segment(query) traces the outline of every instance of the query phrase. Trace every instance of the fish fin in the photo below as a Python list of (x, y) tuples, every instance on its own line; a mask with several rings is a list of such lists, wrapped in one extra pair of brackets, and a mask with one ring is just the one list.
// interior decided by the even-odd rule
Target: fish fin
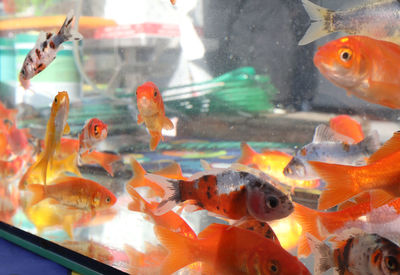
[(370, 192), (370, 194), (371, 204), (372, 208), (378, 208), (390, 202), (396, 198), (397, 197), (393, 195), (388, 192), (381, 190), (374, 190)]
[(132, 211), (139, 212), (147, 214), (152, 212), (150, 204), (142, 197), (140, 195), (132, 186), (128, 185), (127, 184), (126, 189), (127, 191), (131, 197), (133, 201), (129, 203), (128, 208), (128, 209)]
[(163, 227), (155, 225), (154, 230), (156, 235), (161, 244), (169, 250), (169, 253), (165, 259), (162, 265), (161, 270), (161, 274), (171, 274), (192, 263), (196, 261), (195, 256), (199, 246), (199, 241), (186, 237), (178, 233), (173, 232)]
[(150, 131), (150, 135), (151, 135), (149, 147), (151, 151), (154, 151), (158, 145), (161, 139), (162, 139), (162, 135), (160, 133), (152, 131)]
[(74, 21), (74, 11), (72, 10), (70, 10), (66, 17), (66, 18), (64, 22), (57, 35), (59, 35), (61, 36), (63, 41), (62, 42), (66, 41), (75, 40), (79, 40), (83, 39), (83, 36), (78, 32), (72, 29), (72, 21)]
[(32, 206), (36, 204), (46, 198), (45, 193), (45, 186), (40, 184), (29, 184), (27, 187), (27, 189), (33, 193), (33, 196), (30, 202), (30, 206)]
[(312, 168), (326, 181), (326, 185), (325, 190), (320, 194), (318, 209), (322, 210), (330, 208), (353, 197), (359, 193), (360, 193), (359, 186), (355, 185), (352, 181), (353, 177), (351, 171), (357, 167), (343, 165), (323, 163), (324, 162), (309, 161)]
[(68, 235), (71, 239), (72, 240), (74, 240), (74, 231), (73, 233), (74, 227), (74, 217), (72, 215), (68, 215), (64, 217), (63, 222), (63, 228), (64, 230)]
[(131, 166), (134, 173), (134, 179), (137, 178), (142, 178), (147, 172), (142, 166), (136, 159), (132, 157), (131, 160)]
[(348, 144), (354, 144), (354, 140), (351, 138), (338, 133), (333, 130), (329, 127), (323, 124), (321, 124), (316, 127), (313, 138), (313, 143), (335, 142), (344, 142)]
[(174, 162), (169, 165), (153, 173), (154, 174), (163, 176), (164, 175), (173, 175), (179, 177), (183, 177), (181, 166), (176, 162)]
[(228, 226), (228, 225), (217, 223), (213, 223), (207, 227), (202, 231), (198, 234), (198, 239), (203, 239), (214, 238), (217, 236), (222, 236), (224, 231), (231, 227)]
[(63, 135), (66, 135), (70, 133), (70, 128), (67, 122), (64, 129)]
[(363, 151), (364, 152), (369, 155), (371, 155), (377, 151), (380, 145), (379, 135), (377, 131), (375, 130), (373, 131), (372, 131), (370, 135), (369, 135), (363, 140), (357, 144), (357, 145), (361, 147)]
[(202, 159), (201, 158), (200, 163), (204, 170), (208, 170), (212, 169), (212, 167), (210, 163)]
[(164, 116), (163, 121), (163, 126), (162, 128), (166, 130), (172, 130), (174, 129), (174, 125), (173, 123), (168, 117)]
[(329, 34), (333, 31), (331, 27), (331, 16), (334, 11), (329, 10), (315, 4), (307, 0), (302, 0), (303, 5), (312, 22), (310, 26), (307, 30), (303, 37), (298, 43), (300, 45), (305, 45), (314, 41)]
[(33, 170), (36, 169), (38, 169), (42, 171), (42, 180), (44, 185), (48, 184), (47, 183), (47, 173), (49, 160), (47, 156), (48, 155), (43, 155), (43, 156), (34, 166)]
[(46, 33), (43, 31), (42, 30), (39, 34), (35, 44), (35, 48), (39, 48), (41, 44), (45, 41), (46, 41)]
[(235, 162), (240, 163), (246, 165), (248, 165), (252, 163), (253, 161), (253, 157), (258, 154), (255, 150), (250, 147), (246, 142), (242, 142), (240, 148), (241, 146), (241, 155), (237, 161)]
[(360, 194), (349, 200), (342, 203), (337, 207), (337, 211), (339, 211), (352, 207), (361, 203), (369, 202), (371, 201), (371, 197), (370, 193), (371, 191), (363, 192)]
[(179, 185), (180, 181), (166, 178), (158, 175), (150, 174), (145, 174), (145, 178), (155, 183), (163, 189), (165, 193), (163, 198), (157, 208), (154, 212), (155, 215), (162, 215), (171, 210), (179, 203), (181, 202), (180, 195), (180, 189)]
[(140, 114), (138, 114), (137, 119), (137, 124), (139, 125), (144, 123), (144, 120), (142, 115)]
[(314, 254), (314, 273), (315, 275), (322, 274), (332, 268), (334, 265), (333, 253), (331, 249), (328, 245), (321, 241), (316, 238), (310, 234), (306, 232), (306, 238)]
[(400, 133), (399, 131), (394, 133), (392, 137), (381, 146), (374, 154), (370, 156), (368, 160), (368, 164), (370, 164), (378, 161), (400, 150)]

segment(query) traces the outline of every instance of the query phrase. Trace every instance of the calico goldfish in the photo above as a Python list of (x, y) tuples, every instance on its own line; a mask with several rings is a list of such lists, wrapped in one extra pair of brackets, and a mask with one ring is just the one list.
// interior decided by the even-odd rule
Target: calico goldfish
[(108, 208), (114, 205), (117, 199), (113, 193), (103, 186), (98, 183), (91, 180), (77, 177), (63, 177), (54, 181), (49, 185), (31, 184), (26, 187), (33, 193), (33, 197), (31, 201), (31, 205), (34, 205), (42, 200), (46, 198), (52, 198), (58, 201), (60, 204), (86, 210), (96, 210)]
[(130, 195), (133, 200), (128, 206), (128, 210), (141, 212), (147, 215), (154, 224), (161, 226), (178, 233), (191, 238), (196, 239), (197, 237), (195, 233), (191, 227), (186, 223), (184, 219), (174, 212), (173, 211), (169, 211), (162, 215), (155, 215), (154, 212), (157, 207), (158, 203), (150, 203), (145, 200), (137, 193), (133, 187), (127, 185), (126, 189)]
[(328, 209), (357, 195), (363, 192), (376, 190), (380, 192), (374, 192), (374, 196), (370, 199), (374, 208), (381, 206), (400, 196), (400, 187), (399, 183), (400, 177), (400, 132), (395, 132), (392, 138), (388, 140), (385, 144), (368, 159), (368, 164), (364, 166), (352, 166), (324, 163), (323, 162), (309, 161), (311, 166), (327, 183), (325, 190), (320, 195), (318, 209)]
[(400, 81), (397, 76), (400, 74), (400, 69), (398, 65), (400, 58), (400, 46), (391, 42), (376, 40), (372, 38), (364, 36), (347, 36), (330, 42), (319, 48), (314, 57), (314, 64), (325, 77), (337, 86), (346, 90), (349, 95), (353, 95), (371, 103), (378, 104), (395, 109), (400, 109), (400, 100), (398, 94), (400, 87)]
[(107, 135), (107, 124), (106, 124), (102, 121), (96, 118), (92, 118), (92, 119), (86, 121), (81, 132), (79, 136), (79, 153), (81, 154), (88, 151), (89, 150), (93, 150), (95, 145), (102, 141), (106, 139)]
[(35, 45), (33, 49), (29, 52), (24, 61), (21, 70), (19, 74), (19, 80), (22, 86), (26, 89), (28, 89), (30, 85), (30, 79), (32, 78), (41, 72), (56, 58), (57, 52), (63, 48), (62, 43), (72, 40), (81, 40), (83, 36), (79, 33), (74, 31), (71, 24), (74, 19), (74, 14), (72, 9), (68, 14), (61, 28), (57, 34), (49, 32), (48, 33), (42, 32), (39, 35)]
[(378, 39), (390, 41), (395, 43), (399, 43), (400, 25), (398, 21), (398, 17), (400, 13), (400, 7), (398, 1), (394, 0), (389, 0), (371, 1), (347, 10), (340, 10), (334, 11), (319, 6), (307, 0), (302, 0), (304, 7), (312, 22), (306, 33), (300, 41), (298, 45), (304, 45), (332, 33), (339, 31), (354, 35), (363, 35)]
[(230, 169), (217, 169), (213, 170), (208, 170), (194, 174), (189, 180), (175, 180), (156, 175), (150, 174), (145, 175), (145, 178), (156, 183), (163, 188), (165, 194), (162, 201), (154, 212), (157, 215), (161, 215), (169, 211), (176, 205), (187, 201), (214, 214), (230, 219), (237, 220), (250, 216), (262, 221), (269, 221), (282, 218), (288, 216), (293, 210), (293, 206), (289, 197), (280, 190), (273, 184), (273, 180), (269, 181), (265, 179), (244, 171), (237, 171)]
[(162, 129), (171, 130), (175, 128), (172, 122), (169, 118), (165, 116), (164, 103), (160, 92), (158, 88), (153, 82), (147, 82), (137, 88), (136, 93), (137, 101), (137, 105), (139, 113), (138, 115), (137, 122), (139, 125), (144, 123), (149, 131), (151, 137), (150, 142), (150, 150), (153, 151), (155, 150), (160, 140), (164, 140), (164, 139), (161, 133)]
[(330, 119), (329, 124), (330, 122), (329, 127), (334, 131), (345, 136), (352, 138), (354, 141), (354, 143), (358, 143), (362, 141), (365, 137), (360, 123), (351, 117), (347, 115), (339, 115), (332, 118)]
[(307, 232), (307, 239), (315, 255), (314, 266), (314, 274), (322, 274), (333, 267), (339, 274), (351, 274), (355, 275), (376, 274), (400, 274), (400, 247), (391, 241), (376, 234), (368, 234), (361, 232), (349, 233), (349, 237), (344, 240), (338, 242), (333, 249), (326, 244), (320, 241)]
[(216, 274), (291, 274), (311, 274), (301, 262), (273, 241), (254, 232), (244, 229), (232, 226), (220, 224), (211, 224), (198, 235), (198, 240), (194, 240), (181, 235), (159, 226), (155, 226), (155, 233), (159, 240), (170, 252), (162, 265), (160, 274), (171, 274), (193, 262), (200, 261), (204, 263)]

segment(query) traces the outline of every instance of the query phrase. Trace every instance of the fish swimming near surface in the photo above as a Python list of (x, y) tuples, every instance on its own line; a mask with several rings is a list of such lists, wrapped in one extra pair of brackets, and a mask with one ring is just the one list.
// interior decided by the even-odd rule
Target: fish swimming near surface
[(170, 252), (162, 264), (160, 274), (171, 274), (192, 263), (200, 261), (206, 265), (213, 272), (208, 274), (285, 274), (291, 275), (296, 274), (300, 275), (311, 274), (303, 264), (294, 256), (289, 253), (273, 241), (257, 233), (244, 229), (227, 225), (214, 223), (210, 225), (198, 234), (198, 240), (194, 240), (181, 235), (159, 226), (155, 226), (155, 232), (158, 239)]
[(162, 129), (171, 130), (175, 128), (172, 122), (169, 118), (165, 116), (165, 112), (163, 100), (160, 92), (157, 86), (152, 82), (146, 82), (137, 88), (136, 92), (137, 104), (138, 109), (139, 113), (137, 118), (137, 122), (139, 125), (143, 123), (145, 124), (149, 132), (151, 137), (150, 142), (150, 150), (153, 151), (155, 150), (160, 140), (164, 140), (162, 133), (161, 134)]
[(81, 154), (90, 150), (93, 150), (96, 144), (106, 139), (107, 135), (107, 124), (106, 124), (102, 121), (101, 120), (96, 118), (93, 118), (86, 121), (79, 136), (79, 153)]
[(347, 115), (339, 115), (329, 120), (329, 127), (334, 131), (342, 135), (352, 138), (354, 141), (354, 143), (358, 143), (362, 141), (365, 138), (363, 130), (361, 125), (358, 121)]
[(337, 86), (346, 90), (348, 95), (354, 95), (368, 102), (380, 105), (394, 109), (400, 109), (400, 99), (399, 95), (400, 85), (400, 80), (397, 75), (400, 75), (400, 68), (398, 65), (400, 61), (400, 46), (391, 42), (378, 40), (365, 36), (346, 36), (330, 42), (320, 47), (314, 57), (314, 64), (327, 79)]
[(314, 275), (324, 274), (324, 272), (334, 268), (338, 274), (350, 274), (354, 275), (377, 274), (400, 274), (400, 248), (394, 243), (376, 234), (367, 234), (363, 232), (357, 231), (354, 233), (348, 233), (344, 235), (350, 235), (346, 239), (338, 241), (335, 245), (333, 249), (326, 244), (320, 241), (307, 232), (307, 239), (315, 255), (314, 266)]
[(314, 137), (312, 142), (302, 147), (285, 167), (283, 172), (285, 176), (295, 179), (306, 179), (310, 180), (320, 178), (317, 172), (313, 170), (308, 161), (318, 161), (327, 163), (331, 163), (347, 165), (356, 165), (358, 166), (365, 165), (369, 156), (373, 154), (378, 148), (380, 144), (378, 134), (375, 130), (362, 141), (356, 144), (350, 144), (344, 141), (345, 137), (341, 138), (336, 134), (327, 126), (321, 124), (316, 128)]
[(187, 201), (192, 204), (209, 211), (215, 215), (234, 220), (238, 220), (246, 217), (251, 216), (261, 221), (269, 221), (282, 218), (288, 216), (293, 210), (293, 205), (289, 196), (284, 193), (272, 184), (272, 178), (270, 182), (262, 178), (247, 172), (228, 169), (212, 169), (194, 174), (189, 180), (175, 180), (152, 174), (145, 175), (145, 178), (156, 183), (164, 189), (165, 194), (162, 201), (154, 212), (157, 215), (161, 215), (169, 211), (177, 205)]
[(28, 54), (25, 59), (19, 74), (19, 80), (22, 86), (26, 89), (28, 89), (30, 85), (30, 79), (32, 78), (41, 72), (56, 58), (57, 52), (63, 48), (62, 43), (72, 40), (80, 40), (83, 38), (81, 34), (72, 30), (72, 24), (71, 24), (74, 19), (74, 14), (72, 9), (68, 14), (62, 26), (57, 34), (49, 32), (48, 33), (42, 32), (40, 33), (38, 38), (34, 47)]
[(346, 10), (339, 10), (335, 11), (324, 8), (315, 4), (308, 0), (302, 0), (304, 7), (312, 22), (302, 39), (299, 41), (299, 45), (304, 45), (334, 32), (344, 32), (351, 35), (363, 35), (382, 40), (390, 41), (396, 43), (400, 43), (400, 25), (399, 21), (400, 11), (400, 2), (396, 0), (365, 1), (366, 2), (356, 7)]

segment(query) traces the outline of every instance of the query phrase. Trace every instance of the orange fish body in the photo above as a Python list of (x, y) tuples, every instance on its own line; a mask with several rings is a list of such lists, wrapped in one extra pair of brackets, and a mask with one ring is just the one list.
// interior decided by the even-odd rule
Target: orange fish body
[(168, 230), (162, 227), (156, 226), (155, 232), (159, 240), (170, 252), (162, 265), (161, 274), (171, 274), (176, 271), (187, 265), (197, 261), (202, 261), (213, 270), (215, 274), (300, 274), (311, 274), (301, 262), (273, 241), (254, 232), (236, 227), (220, 224), (212, 224), (202, 231), (198, 236), (198, 240), (194, 240)]
[(354, 95), (371, 103), (379, 104), (391, 108), (400, 109), (400, 99), (399, 95), (400, 85), (400, 68), (398, 65), (400, 61), (400, 46), (390, 42), (378, 40), (364, 36), (347, 36), (330, 42), (319, 48), (314, 58), (314, 64), (325, 77), (336, 85), (346, 90), (349, 95)]
[(102, 121), (96, 118), (92, 118), (92, 119), (86, 121), (84, 126), (79, 136), (79, 153), (81, 154), (89, 150), (93, 150), (95, 145), (100, 142), (107, 138), (107, 125)]
[(63, 177), (49, 185), (46, 186), (37, 184), (31, 184), (26, 187), (34, 194), (30, 205), (34, 205), (42, 200), (46, 198), (52, 198), (56, 200), (61, 204), (81, 209), (90, 210), (104, 209), (113, 206), (117, 199), (108, 189), (94, 181), (82, 178), (74, 177)]
[(358, 143), (365, 139), (364, 134), (361, 126), (360, 123), (355, 120), (349, 116), (347, 115), (339, 115), (329, 120), (331, 121), (330, 122), (330, 128), (334, 130), (336, 132), (345, 136), (352, 138), (354, 141), (354, 143)]
[(266, 238), (270, 239), (276, 243), (276, 244), (281, 245), (278, 239), (278, 238), (269, 224), (265, 222), (259, 221), (253, 218), (248, 218), (248, 219), (238, 222), (240, 223), (235, 223), (234, 226), (244, 229), (248, 230), (253, 231), (265, 237)]
[(114, 176), (114, 172), (113, 170), (112, 163), (121, 160), (121, 156), (112, 153), (100, 152), (96, 151), (92, 151), (90, 152), (86, 152), (81, 155), (81, 162), (85, 164), (97, 164), (104, 168), (111, 176)]
[(396, 132), (391, 139), (386, 142), (383, 146), (370, 157), (366, 166), (350, 166), (333, 164), (311, 161), (309, 162), (313, 169), (327, 182), (327, 186), (320, 196), (318, 208), (323, 210), (330, 208), (351, 198), (362, 192), (377, 190), (371, 198), (371, 202), (374, 208), (381, 206), (400, 196), (400, 132)]
[(137, 100), (137, 105), (139, 113), (137, 121), (138, 125), (144, 123), (149, 131), (151, 137), (150, 144), (150, 150), (153, 151), (155, 150), (160, 140), (164, 140), (161, 133), (162, 129), (171, 130), (175, 127), (174, 126), (171, 120), (165, 116), (164, 103), (161, 94), (159, 90), (155, 84), (151, 82), (147, 82), (142, 85), (138, 87), (136, 92)]

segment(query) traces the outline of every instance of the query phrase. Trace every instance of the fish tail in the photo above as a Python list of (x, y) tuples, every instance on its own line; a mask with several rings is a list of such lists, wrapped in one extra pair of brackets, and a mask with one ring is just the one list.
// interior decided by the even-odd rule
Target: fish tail
[(257, 152), (252, 149), (246, 142), (242, 142), (241, 145), (241, 155), (239, 159), (235, 162), (240, 163), (246, 165), (252, 164), (253, 160), (252, 162), (254, 156), (257, 155)]
[(151, 136), (150, 140), (150, 144), (149, 147), (151, 151), (154, 151), (158, 145), (160, 141), (162, 138), (162, 137), (161, 133), (154, 131), (149, 131)]
[(35, 167), (31, 170), (39, 169), (41, 171), (43, 184), (46, 185), (47, 183), (47, 174), (49, 159), (47, 155), (46, 154), (33, 166)]
[(326, 9), (317, 5), (313, 3), (308, 0), (302, 0), (303, 5), (310, 18), (311, 21), (313, 21), (303, 37), (298, 44), (301, 45), (305, 45), (314, 41), (334, 31), (332, 29), (331, 22), (332, 14), (334, 11)]
[(321, 194), (319, 200), (318, 209), (323, 210), (330, 208), (355, 196), (361, 191), (358, 185), (353, 182), (354, 178), (352, 174), (353, 169), (357, 169), (358, 167), (334, 164), (322, 163), (324, 162), (309, 161), (310, 164), (315, 171), (325, 180), (327, 184), (324, 191)]
[(334, 265), (333, 254), (331, 249), (328, 245), (321, 241), (316, 238), (310, 234), (306, 232), (306, 237), (309, 244), (314, 254), (314, 273), (312, 274), (322, 274), (333, 267)]
[(57, 39), (62, 40), (57, 43), (56, 44), (57, 40), (55, 37), (55, 42), (57, 47), (59, 43), (60, 44), (66, 41), (75, 40), (81, 40), (83, 37), (80, 33), (72, 29), (72, 21), (74, 21), (74, 11), (70, 10), (64, 22), (57, 35)]
[(80, 171), (77, 164), (78, 160), (78, 155), (77, 153), (73, 153), (65, 159), (66, 165), (65, 170), (74, 174), (80, 177), (81, 175)]
[(362, 152), (364, 152), (369, 155), (371, 155), (377, 151), (380, 145), (380, 142), (378, 133), (375, 129), (371, 134), (372, 135), (367, 136), (365, 139), (358, 143), (358, 145), (362, 150)]
[(74, 223), (75, 221), (73, 217), (74, 216), (68, 215), (65, 218), (64, 216), (63, 224), (63, 228), (66, 233), (67, 233), (71, 240), (74, 240), (74, 234), (73, 229), (74, 231)]
[(156, 183), (159, 186), (164, 190), (164, 196), (162, 200), (158, 206), (154, 211), (154, 215), (162, 215), (171, 210), (179, 203), (181, 202), (180, 189), (180, 181), (171, 179), (157, 175), (152, 174), (148, 174), (144, 177), (152, 182)]
[(198, 249), (199, 245), (199, 241), (184, 236), (178, 233), (173, 232), (163, 227), (155, 225), (154, 229), (155, 233), (159, 241), (170, 251), (168, 255), (164, 261), (161, 270), (161, 274), (171, 274), (188, 265), (196, 261), (194, 252)]
[(152, 213), (151, 209), (151, 205), (141, 196), (140, 195), (132, 186), (128, 185), (127, 184), (126, 189), (127, 191), (130, 195), (133, 201), (129, 203), (128, 208), (129, 210), (137, 212), (148, 213)]
[(31, 191), (33, 194), (32, 201), (31, 199), (30, 205), (32, 206), (36, 204), (42, 200), (45, 199), (45, 186), (40, 184), (29, 184), (27, 187), (29, 191)]

